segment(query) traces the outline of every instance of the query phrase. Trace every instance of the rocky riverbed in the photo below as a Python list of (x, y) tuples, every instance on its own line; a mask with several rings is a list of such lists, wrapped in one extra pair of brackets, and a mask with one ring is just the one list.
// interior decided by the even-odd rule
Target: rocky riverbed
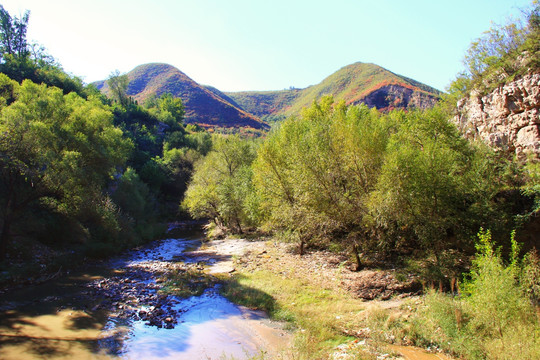
[(155, 242), (148, 247), (137, 249), (120, 258), (114, 259), (96, 269), (88, 269), (51, 282), (16, 290), (2, 296), (0, 315), (0, 358), (7, 359), (121, 358), (138, 359), (216, 359), (226, 356), (241, 359), (262, 353), (275, 354), (288, 347), (289, 335), (279, 324), (269, 320), (264, 313), (240, 307), (229, 302), (218, 293), (214, 275), (232, 272), (233, 257), (242, 254), (247, 243), (243, 240), (233, 240), (208, 246), (203, 244), (200, 235), (192, 238), (172, 238)]

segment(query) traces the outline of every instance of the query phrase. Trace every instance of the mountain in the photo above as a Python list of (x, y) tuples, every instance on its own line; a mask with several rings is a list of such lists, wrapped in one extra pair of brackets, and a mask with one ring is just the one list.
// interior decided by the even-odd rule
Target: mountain
[(278, 91), (268, 91), (230, 92), (223, 94), (245, 110), (261, 118), (278, 119), (299, 113), (302, 108), (308, 106), (314, 101), (325, 95), (332, 95), (336, 101), (344, 100), (348, 104), (355, 104), (364, 103), (371, 107), (375, 107), (381, 110), (390, 110), (394, 108), (401, 108), (418, 107), (423, 108), (432, 106), (438, 99), (440, 91), (409, 78), (395, 74), (381, 67), (374, 64), (357, 62), (342, 68), (325, 79), (321, 83), (302, 89), (294, 89)]
[[(394, 73), (374, 64), (358, 62), (344, 67), (329, 76), (320, 83), (303, 89), (294, 89), (274, 91), (223, 92), (213, 87), (200, 85), (171, 65), (159, 63), (140, 65), (127, 74), (130, 81), (127, 93), (140, 103), (153, 94), (161, 95), (166, 92), (182, 99), (186, 108), (186, 123), (197, 123), (205, 127), (246, 128), (265, 130), (270, 126), (262, 119), (275, 121), (292, 115), (299, 114), (302, 108), (310, 106), (313, 101), (318, 100), (325, 95), (332, 95), (336, 101), (344, 101), (348, 104), (356, 104), (363, 103), (384, 111), (396, 108), (408, 108), (413, 107), (426, 108), (434, 105), (440, 95), (440, 91), (414, 80)], [(94, 83), (102, 92), (108, 93), (108, 87), (105, 81)]]
[[(186, 123), (196, 123), (206, 127), (240, 128), (244, 127), (262, 130), (269, 129), (268, 125), (255, 116), (248, 113), (235, 104), (220, 96), (218, 91), (213, 91), (200, 85), (179, 70), (169, 64), (151, 63), (138, 66), (127, 74), (130, 81), (127, 90), (127, 94), (139, 102), (142, 102), (150, 96), (154, 94), (160, 95), (167, 92), (182, 99), (185, 107), (186, 115), (185, 119)], [(94, 83), (103, 93), (108, 93), (108, 86), (105, 80)]]

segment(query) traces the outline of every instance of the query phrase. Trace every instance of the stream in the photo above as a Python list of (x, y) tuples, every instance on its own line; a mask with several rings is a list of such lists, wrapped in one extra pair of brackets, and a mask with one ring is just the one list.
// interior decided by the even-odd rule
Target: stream
[(184, 298), (159, 293), (165, 272), (183, 271), (194, 267), (211, 272), (228, 272), (227, 264), (236, 250), (232, 244), (228, 251), (218, 257), (202, 258), (190, 254), (201, 247), (202, 233), (176, 230), (171, 238), (154, 242), (148, 246), (101, 264), (97, 264), (43, 284), (22, 288), (0, 295), (0, 359), (232, 359), (244, 359), (261, 354), (275, 355), (287, 348), (290, 337), (280, 324), (269, 320), (264, 313), (235, 305), (220, 295), (216, 287), (207, 287), (201, 295)]

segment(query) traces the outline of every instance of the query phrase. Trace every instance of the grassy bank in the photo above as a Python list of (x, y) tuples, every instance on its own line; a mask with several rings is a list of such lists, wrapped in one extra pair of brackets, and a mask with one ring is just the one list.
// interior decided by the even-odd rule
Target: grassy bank
[[(261, 309), (266, 311), (275, 320), (287, 321), (292, 329), (297, 330), (294, 345), (300, 359), (313, 359), (326, 358), (333, 352), (338, 345), (355, 340), (352, 336), (347, 336), (344, 329), (360, 323), (364, 317), (365, 308), (361, 301), (353, 298), (343, 293), (336, 293), (328, 289), (321, 288), (313, 285), (309, 281), (277, 274), (271, 270), (264, 269), (250, 273), (243, 272), (234, 276), (227, 280), (222, 288), (222, 294), (235, 303), (251, 308)], [(366, 352), (359, 350), (357, 355), (359, 359), (372, 359), (375, 357)]]
[[(286, 254), (268, 243), (267, 249), (260, 253), (249, 253), (236, 259), (234, 276), (223, 276), (221, 291), (223, 295), (233, 302), (251, 308), (265, 310), (272, 319), (286, 322), (295, 335), (293, 345), (294, 359), (374, 359), (383, 354), (393, 353), (385, 344), (390, 342), (385, 333), (374, 331), (375, 326), (395, 322), (405, 316), (409, 308), (405, 300), (392, 300), (383, 304), (392, 309), (382, 309), (378, 301), (366, 302), (342, 288), (340, 273), (345, 270), (339, 265), (329, 270), (325, 264), (313, 264), (313, 271), (319, 275), (305, 274), (305, 268), (294, 267), (291, 262), (299, 260), (297, 255)], [(324, 270), (318, 271), (319, 266)]]
[[(301, 261), (298, 256), (276, 251), (274, 246), (267, 246), (265, 251), (236, 258), (236, 275), (223, 279), (222, 293), (233, 302), (252, 308), (265, 310), (273, 319), (286, 321), (295, 332), (294, 350), (298, 359), (374, 359), (383, 354), (391, 352), (386, 344), (413, 345), (432, 350), (440, 350), (462, 359), (525, 359), (540, 358), (540, 313), (535, 313), (534, 299), (539, 287), (539, 262), (537, 257), (515, 258), (507, 264), (503, 261), (499, 252), (494, 250), (488, 233), (480, 236), (479, 250), (470, 275), (461, 286), (459, 296), (434, 292), (421, 296), (405, 297), (397, 296), (388, 301), (363, 301), (347, 290), (338, 265), (332, 269), (307, 272), (305, 267), (294, 268), (294, 260)], [(329, 280), (319, 276), (324, 272), (336, 277)], [(325, 269), (325, 265), (313, 263), (313, 268)], [(423, 354), (427, 360), (430, 355)], [(446, 358), (439, 354), (437, 358)]]

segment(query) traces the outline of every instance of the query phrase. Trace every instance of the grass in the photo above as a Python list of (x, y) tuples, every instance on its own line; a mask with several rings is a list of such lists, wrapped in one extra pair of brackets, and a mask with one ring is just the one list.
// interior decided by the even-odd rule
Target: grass
[[(326, 358), (335, 350), (338, 345), (353, 342), (355, 338), (347, 335), (343, 330), (360, 325), (364, 317), (364, 306), (361, 300), (353, 298), (344, 293), (339, 293), (313, 285), (308, 280), (296, 278), (287, 277), (269, 270), (259, 270), (249, 273), (242, 273), (225, 280), (221, 291), (223, 295), (233, 302), (251, 308), (265, 310), (272, 319), (288, 322), (291, 329), (295, 330), (294, 350), (298, 353), (298, 359), (321, 359)], [(357, 348), (355, 358), (360, 359), (372, 359), (372, 355)]]
[(417, 343), (421, 345), (433, 344), (460, 357), (470, 359), (540, 359), (540, 314), (534, 304), (538, 301), (527, 291), (532, 285), (540, 283), (540, 279), (534, 275), (530, 278), (531, 274), (539, 274), (538, 261), (530, 261), (534, 254), (523, 260), (518, 258), (519, 246), (512, 237), (512, 254), (509, 263), (504, 261), (499, 250), (495, 250), (490, 233), (481, 231), (479, 235), (478, 250), (469, 278), (464, 283), (464, 292), (458, 297), (432, 292), (424, 297), (424, 305), (420, 306), (409, 322), (408, 334)]

